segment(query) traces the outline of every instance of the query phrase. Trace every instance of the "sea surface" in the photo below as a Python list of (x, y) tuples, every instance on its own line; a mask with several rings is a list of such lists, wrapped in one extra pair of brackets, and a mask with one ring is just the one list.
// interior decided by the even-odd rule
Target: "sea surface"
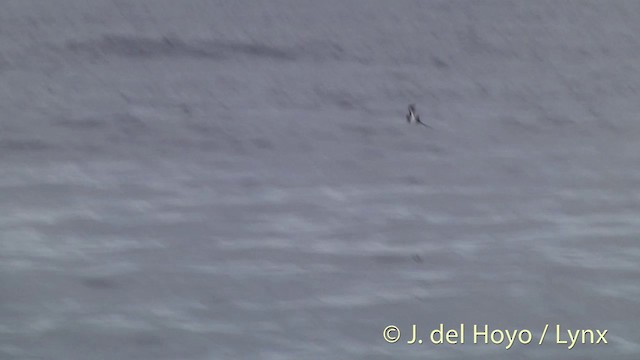
[[(3, 0), (0, 5), (0, 360), (437, 359), (640, 359), (640, 1), (551, 1), (215, 0)], [(531, 331), (531, 344), (473, 344), (473, 324), (494, 329)], [(427, 334), (441, 323), (448, 329), (466, 326), (466, 344), (432, 345)], [(607, 344), (557, 344), (556, 338), (569, 339), (566, 330), (607, 330)], [(431, 129), (407, 124), (403, 115), (411, 102)], [(398, 325), (402, 339), (392, 344), (383, 339), (383, 328)], [(425, 343), (408, 345), (414, 323)], [(543, 345), (537, 344), (547, 323), (550, 329)]]

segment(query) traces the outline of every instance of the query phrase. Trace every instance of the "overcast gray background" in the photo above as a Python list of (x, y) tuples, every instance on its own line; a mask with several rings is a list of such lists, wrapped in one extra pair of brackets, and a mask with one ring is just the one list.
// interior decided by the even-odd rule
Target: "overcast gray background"
[[(294, 0), (272, 1), (138, 0), (3, 0), (0, 4), (0, 359), (177, 359), (640, 359), (640, 141), (640, 1), (396, 1)], [(577, 346), (553, 345), (554, 330), (542, 346), (428, 345), (385, 344), (381, 334), (385, 325), (396, 324), (408, 334), (410, 323), (432, 329), (442, 322), (447, 326), (489, 324), (492, 328), (531, 329), (536, 343), (546, 322), (573, 329), (608, 329), (608, 345)], [(414, 102), (431, 129), (408, 125), (403, 118), (407, 104)]]

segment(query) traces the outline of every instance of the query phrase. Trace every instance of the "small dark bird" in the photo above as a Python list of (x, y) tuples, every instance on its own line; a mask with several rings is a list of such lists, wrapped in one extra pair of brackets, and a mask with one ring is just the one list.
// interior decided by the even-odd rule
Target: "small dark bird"
[(417, 123), (429, 128), (431, 128), (430, 126), (421, 122), (419, 115), (416, 112), (415, 105), (411, 103), (408, 107), (408, 109), (409, 113), (406, 115), (406, 119), (408, 123), (414, 124)]

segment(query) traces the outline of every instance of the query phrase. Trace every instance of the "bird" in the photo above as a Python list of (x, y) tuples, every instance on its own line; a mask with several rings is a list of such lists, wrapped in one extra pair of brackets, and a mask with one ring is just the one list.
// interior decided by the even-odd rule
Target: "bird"
[(408, 107), (408, 111), (409, 111), (406, 117), (407, 122), (412, 124), (417, 123), (429, 128), (431, 128), (430, 126), (422, 122), (421, 121), (419, 116), (416, 111), (415, 106), (414, 104), (410, 104)]

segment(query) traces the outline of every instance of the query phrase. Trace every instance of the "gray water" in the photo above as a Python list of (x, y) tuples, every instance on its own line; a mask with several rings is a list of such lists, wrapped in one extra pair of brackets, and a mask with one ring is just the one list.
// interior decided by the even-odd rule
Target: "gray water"
[[(0, 359), (179, 359), (640, 359), (640, 120), (640, 1), (473, 1), (292, 0), (272, 1), (138, 0), (4, 0), (0, 6)], [(468, 327), (465, 345), (407, 344), (413, 323), (426, 332), (441, 323), (447, 328)], [(532, 344), (472, 344), (470, 331), (474, 323), (492, 329), (531, 330)], [(556, 323), (564, 329), (607, 329), (606, 344), (555, 345)], [(422, 118), (432, 129), (405, 124), (407, 104), (415, 103)], [(401, 341), (390, 345), (381, 335), (388, 324), (401, 328)], [(537, 345), (545, 324), (551, 324), (545, 343)]]

